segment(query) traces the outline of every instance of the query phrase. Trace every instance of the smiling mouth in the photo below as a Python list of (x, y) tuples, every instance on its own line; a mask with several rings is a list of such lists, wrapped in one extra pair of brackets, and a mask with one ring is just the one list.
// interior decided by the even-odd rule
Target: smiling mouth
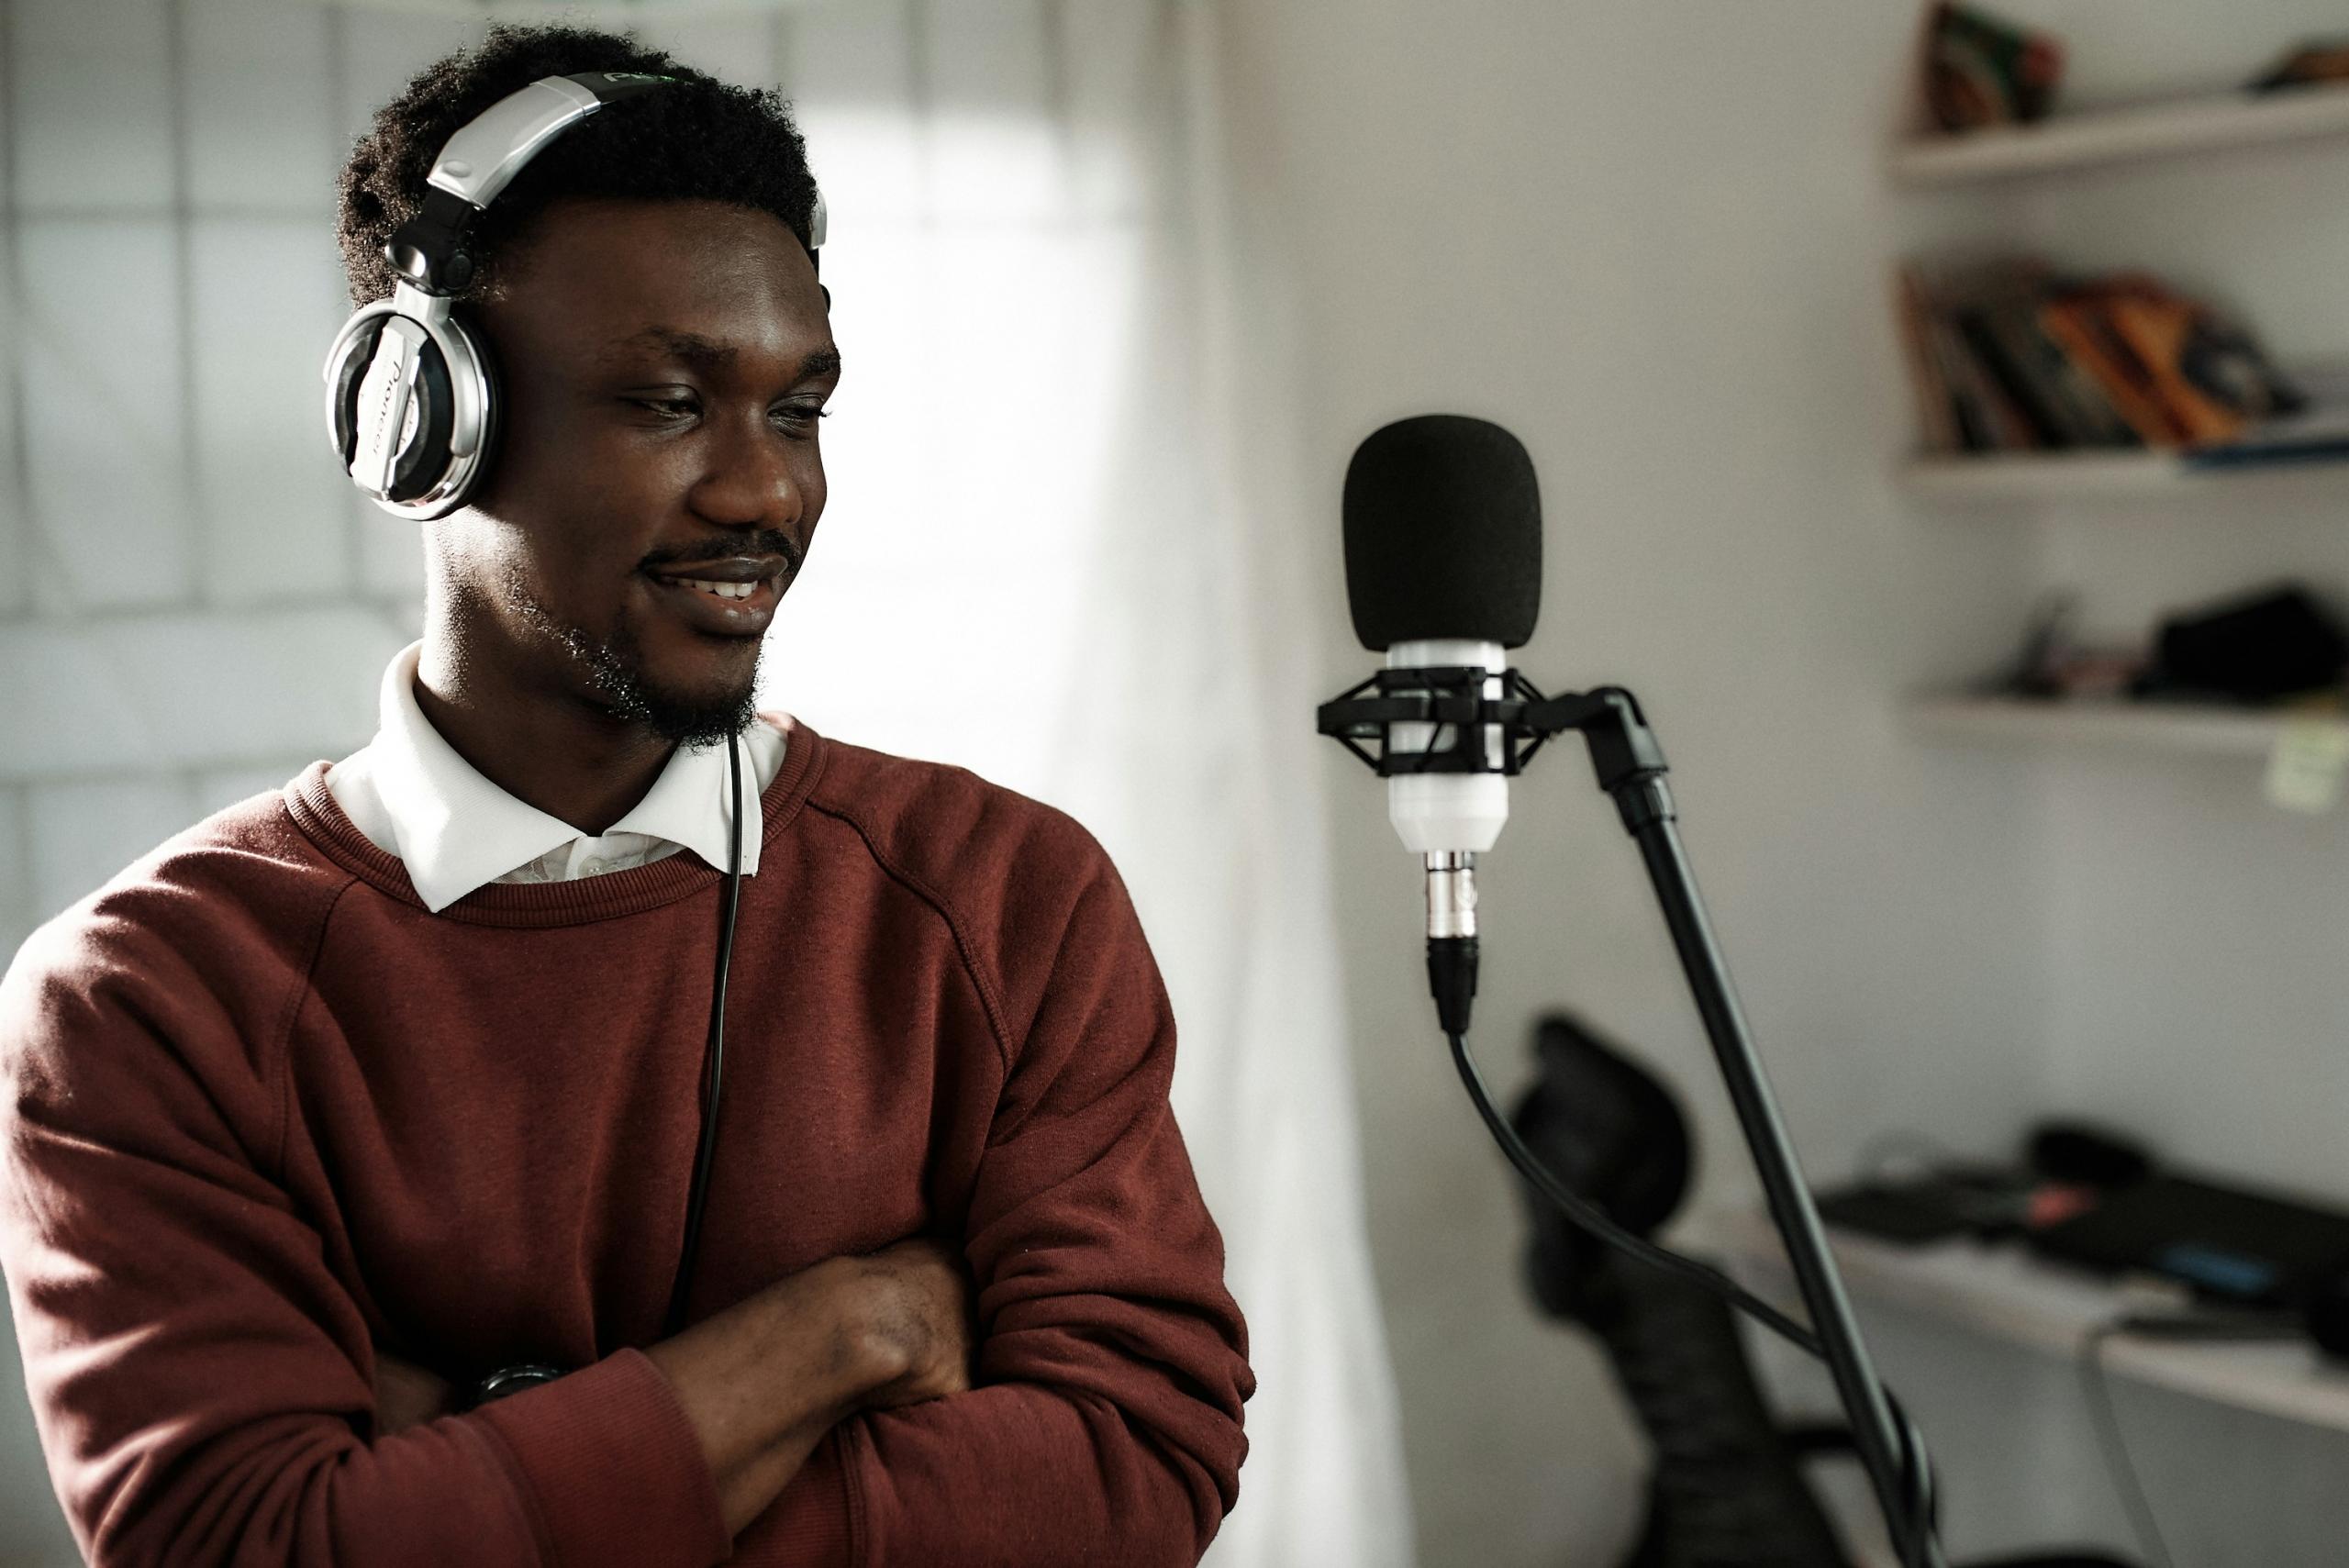
[(642, 574), (662, 592), (660, 597), (673, 612), (696, 630), (721, 637), (754, 636), (764, 631), (774, 616), (791, 566), (785, 557), (740, 557), (682, 565), (672, 571), (646, 568)]

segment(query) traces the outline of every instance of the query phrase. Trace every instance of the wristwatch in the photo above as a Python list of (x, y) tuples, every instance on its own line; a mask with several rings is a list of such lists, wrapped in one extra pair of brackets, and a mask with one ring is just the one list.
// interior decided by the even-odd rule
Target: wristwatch
[(512, 1365), (495, 1371), (473, 1385), (467, 1393), (462, 1409), (469, 1411), (529, 1388), (552, 1382), (564, 1375), (563, 1370), (548, 1364), (525, 1362)]

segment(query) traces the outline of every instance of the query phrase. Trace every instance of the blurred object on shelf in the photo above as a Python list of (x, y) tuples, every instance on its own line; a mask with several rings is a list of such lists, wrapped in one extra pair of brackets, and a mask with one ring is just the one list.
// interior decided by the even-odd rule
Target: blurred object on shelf
[(2337, 617), (2305, 587), (2287, 584), (2165, 618), (2155, 636), (2152, 663), (2138, 684), (2138, 695), (2265, 704), (2313, 693), (2338, 692), (2349, 669), (2349, 639)]
[(2021, 1160), (2008, 1162), (1948, 1157), (1902, 1178), (1874, 1176), (1818, 1192), (1820, 1212), (1831, 1224), (1902, 1246), (1926, 1245), (1955, 1235), (1987, 1243), (2021, 1237), (2038, 1255), (2103, 1273), (2145, 1273), (2182, 1284), (2199, 1300), (2236, 1306), (2302, 1309), (2323, 1300), (2329, 1326), (2349, 1344), (2349, 1210), (2208, 1174), (2197, 1176), (2170, 1170), (2142, 1142), (2096, 1124), (2056, 1118), (2035, 1123), (2026, 1135)]
[(2123, 1187), (2144, 1180), (2154, 1173), (2154, 1159), (2141, 1140), (2105, 1126), (2076, 1118), (2052, 1118), (2035, 1124), (2025, 1140), (2025, 1159), (2032, 1169), (2048, 1181), (2101, 1190)]
[(2349, 1361), (2349, 1267), (2340, 1268), (2315, 1280), (2310, 1288), (2306, 1312), (2309, 1335), (2326, 1354), (2338, 1360)]
[(2222, 455), (2235, 440), (2257, 441), (2277, 428), (2289, 450), (2271, 444), (2243, 462), (2316, 456), (2328, 424), (2296, 432), (2277, 422), (2311, 413), (2311, 399), (2274, 366), (2249, 331), (2209, 304), (2180, 294), (2142, 271), (2083, 277), (2065, 275), (2040, 258), (2021, 255), (1961, 261), (1904, 263), (1898, 279), (1898, 317), (1918, 406), (1920, 444), (1926, 452), (2165, 449)]
[(2192, 449), (2182, 455), (2188, 466), (2201, 470), (2229, 470), (2349, 460), (2349, 362), (2332, 361), (2320, 364), (2295, 364), (2289, 380), (2305, 400), (2298, 410), (2281, 412), (2254, 425), (2225, 445)]
[(2032, 618), (2020, 651), (2000, 673), (1983, 684), (1985, 694), (2056, 700), (2112, 700), (2131, 694), (2147, 668), (2148, 658), (2142, 647), (2099, 645), (2086, 640), (2078, 634), (2079, 603), (2076, 594), (2059, 593), (2045, 598)]
[(2349, 39), (2315, 39), (2299, 44), (2246, 85), (2248, 91), (2260, 93), (2349, 82)]
[(2049, 115), (2064, 66), (2064, 47), (2055, 36), (2021, 27), (1972, 6), (1943, 3), (1934, 6), (1926, 27), (1922, 83), (1924, 100), (1932, 123), (1944, 133), (1962, 133), (1987, 127), (2033, 122)]
[(1987, 1241), (2016, 1237), (2065, 1222), (2096, 1207), (2110, 1194), (2147, 1179), (2154, 1173), (2154, 1159), (2143, 1144), (2102, 1126), (2073, 1118), (2052, 1118), (2034, 1123), (2026, 1134), (2021, 1161), (1968, 1159), (1946, 1150), (1897, 1175), (1887, 1169), (1865, 1169), (1854, 1182), (1818, 1191), (1820, 1216), (1830, 1224), (1904, 1246), (1922, 1245), (1956, 1236)]
[(2304, 710), (2311, 719), (2339, 717), (2349, 673), (2349, 634), (2339, 617), (2308, 586), (2287, 583), (2170, 614), (2143, 645), (2088, 638), (2081, 632), (2079, 598), (2067, 591), (2052, 595), (2032, 613), (2020, 650), (2001, 668), (1972, 688), (1977, 695), (2088, 704), (2124, 701), (2157, 705)]
[(2199, 1299), (2245, 1306), (2301, 1309), (2349, 1263), (2349, 1213), (2331, 1206), (2248, 1186), (2163, 1173), (2104, 1195), (2096, 1204), (2069, 1219), (2029, 1232), (2031, 1246), (2041, 1255), (2106, 1273), (2143, 1272), (2186, 1284)]

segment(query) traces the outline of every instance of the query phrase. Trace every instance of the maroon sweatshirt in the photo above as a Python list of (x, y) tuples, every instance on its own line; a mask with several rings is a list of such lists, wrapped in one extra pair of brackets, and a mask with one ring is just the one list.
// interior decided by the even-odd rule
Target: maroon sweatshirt
[[(1166, 1098), (1175, 1044), (1166, 999), (1126, 893), (1101, 849), (1068, 817), (963, 773), (828, 741), (800, 725), (763, 802), (761, 870), (744, 881), (730, 990), (722, 1118), (691, 1307), (696, 1320), (814, 1262), (929, 1232), (958, 1240), (976, 1281), (980, 1336), (972, 1392), (842, 1422), (770, 1509), (729, 1543), (713, 1482), (673, 1389), (638, 1348), (658, 1340), (682, 1239), (718, 924), (718, 873), (689, 852), (581, 882), (484, 886), (437, 916), (335, 806), (324, 764), (174, 839), (28, 941), (0, 988), (0, 1244), (36, 1416), (57, 1489), (82, 1545), (97, 1564), (672, 1565), (1193, 1563), (1234, 1500), (1252, 1376), (1220, 1249)], [(489, 1407), (387, 1435), (375, 1429), (376, 1346), (462, 1381), (525, 1359), (583, 1369)]]

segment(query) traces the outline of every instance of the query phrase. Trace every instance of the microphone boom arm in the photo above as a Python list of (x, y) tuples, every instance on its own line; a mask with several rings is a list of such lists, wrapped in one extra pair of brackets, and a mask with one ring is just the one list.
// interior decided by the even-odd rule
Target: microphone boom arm
[[(1679, 837), (1663, 751), (1633, 694), (1616, 686), (1546, 697), (1514, 668), (1501, 673), (1503, 696), (1485, 695), (1492, 670), (1450, 667), (1385, 670), (1319, 706), (1316, 724), (1384, 777), (1421, 773), (1519, 772), (1546, 740), (1572, 729), (1585, 737), (1597, 782), (1609, 794), (1639, 847), (1813, 1327), (1817, 1349), (1830, 1371), (1903, 1568), (1942, 1568), (1932, 1477), (1920, 1433), (1892, 1399), (1874, 1369)], [(1457, 1051), (1465, 1028), (1466, 995), (1446, 997), (1440, 943), (1431, 941), (1431, 976)], [(1397, 722), (1435, 725), (1425, 750), (1395, 751), (1386, 745), (1387, 726)], [(1462, 943), (1467, 992), (1474, 994), (1475, 940)], [(1496, 728), (1501, 744), (1497, 767), (1486, 739)]]

